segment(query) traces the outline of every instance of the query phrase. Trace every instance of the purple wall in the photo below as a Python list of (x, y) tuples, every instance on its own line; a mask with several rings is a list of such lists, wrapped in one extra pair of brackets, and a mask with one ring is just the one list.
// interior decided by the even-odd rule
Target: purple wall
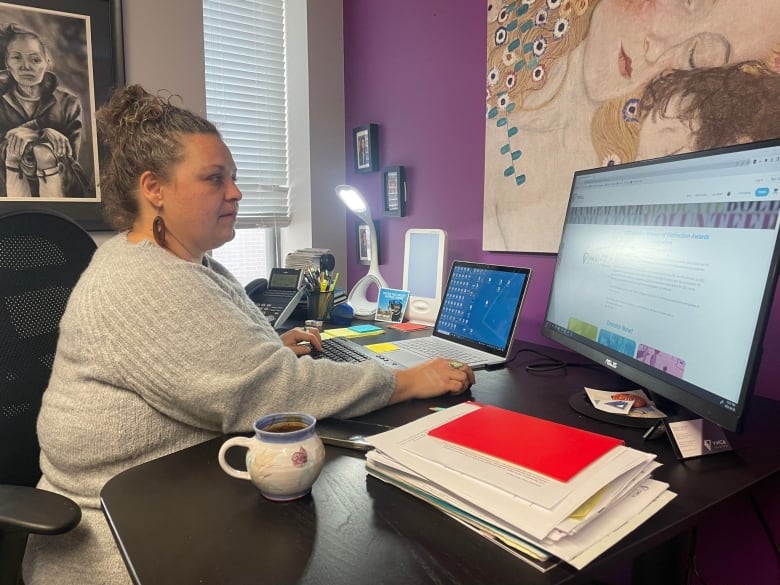
[[(347, 182), (359, 188), (369, 201), (375, 220), (380, 222), (381, 273), (392, 287), (402, 287), (404, 235), (409, 228), (442, 228), (448, 232), (450, 258), (529, 266), (534, 272), (516, 337), (524, 340), (551, 345), (540, 333), (556, 256), (548, 254), (491, 253), (482, 251), (485, 103), (486, 3), (471, 0), (462, 2), (397, 0), (392, 2), (344, 0), (345, 76), (347, 150), (346, 154)], [(408, 208), (406, 218), (386, 218), (381, 215), (381, 173), (357, 174), (352, 173), (351, 128), (371, 123), (379, 124), (380, 166), (404, 165), (407, 173)], [(780, 345), (780, 303), (776, 303), (765, 342), (765, 354), (757, 384), (757, 393), (780, 401), (780, 360), (771, 359)], [(352, 285), (367, 269), (355, 262), (354, 230), (349, 230), (348, 286)]]
[[(530, 266), (534, 271), (517, 336), (528, 341), (550, 344), (540, 333), (556, 257), (550, 254), (487, 253), (482, 251), (486, 28), (486, 5), (484, 1), (420, 0), (344, 0), (345, 75), (347, 149), (345, 155), (348, 182), (362, 190), (380, 224), (382, 259), (381, 272), (391, 286), (402, 286), (404, 234), (410, 228), (444, 228), (449, 234), (449, 258)], [(707, 519), (699, 530), (698, 569), (710, 585), (745, 582), (762, 585), (776, 584), (780, 578), (768, 540), (760, 528), (746, 499), (739, 499)], [(406, 219), (381, 217), (381, 173), (359, 174), (352, 173), (351, 128), (370, 123), (379, 124), (380, 166), (405, 165), (407, 173), (408, 206)], [(765, 341), (765, 353), (757, 384), (757, 393), (780, 401), (780, 361), (774, 358), (780, 345), (780, 304), (776, 302)], [(780, 535), (780, 480), (765, 482), (757, 492), (774, 532)], [(356, 264), (354, 230), (349, 228), (348, 287), (364, 274), (367, 267)], [(347, 224), (352, 227), (355, 217), (350, 216)]]

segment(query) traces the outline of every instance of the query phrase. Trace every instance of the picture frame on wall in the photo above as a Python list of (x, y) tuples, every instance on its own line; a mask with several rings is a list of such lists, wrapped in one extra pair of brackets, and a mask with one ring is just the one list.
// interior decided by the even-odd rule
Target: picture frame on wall
[(403, 166), (395, 166), (383, 169), (382, 174), (382, 189), (383, 215), (391, 217), (406, 217), (406, 181), (405, 170)]
[(354, 171), (357, 173), (367, 173), (379, 170), (378, 124), (368, 124), (368, 125), (357, 127), (353, 129), (353, 137)]
[(369, 226), (364, 222), (358, 222), (355, 224), (356, 242), (356, 254), (357, 262), (362, 265), (370, 265), (373, 254), (376, 254), (378, 264), (381, 264), (380, 244), (379, 246), (380, 237), (379, 226), (375, 220), (373, 224), (376, 236), (377, 247), (376, 251), (371, 249), (371, 240)]
[[(32, 83), (39, 84), (42, 96), (53, 95), (58, 116), (24, 115), (30, 119), (20, 124), (0, 115), (0, 152), (7, 153), (8, 138), (14, 137), (20, 164), (13, 165), (14, 154), (0, 162), (0, 214), (8, 211), (46, 209), (67, 215), (88, 231), (111, 230), (101, 214), (100, 166), (106, 154), (98, 144), (95, 113), (107, 100), (114, 89), (125, 83), (121, 0), (28, 0), (20, 2), (0, 2), (0, 24), (14, 23), (7, 40), (11, 49), (19, 33), (35, 46), (45, 46), (44, 65)], [(16, 78), (12, 66), (7, 64), (5, 49), (0, 56), (8, 70), (8, 84), (0, 93), (12, 92), (17, 85), (31, 84), (20, 71)], [(17, 129), (30, 127), (40, 128), (38, 136)]]

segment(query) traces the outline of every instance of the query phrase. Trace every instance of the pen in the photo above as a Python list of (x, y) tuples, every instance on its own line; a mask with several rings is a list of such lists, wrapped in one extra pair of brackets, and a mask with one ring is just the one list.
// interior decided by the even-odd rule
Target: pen
[(308, 291), (312, 291), (312, 292), (320, 290), (320, 272), (314, 269), (310, 266), (305, 270), (304, 275), (305, 285)]
[(663, 424), (663, 420), (659, 420), (659, 421), (653, 424), (643, 435), (643, 439), (649, 439)]

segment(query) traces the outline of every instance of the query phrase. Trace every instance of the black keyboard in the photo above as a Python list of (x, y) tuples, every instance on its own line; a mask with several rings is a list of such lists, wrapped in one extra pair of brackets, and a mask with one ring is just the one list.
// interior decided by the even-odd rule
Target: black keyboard
[(295, 292), (272, 293), (271, 291), (265, 291), (263, 297), (256, 302), (257, 305), (269, 320), (272, 323), (281, 313), (287, 306), (295, 295)]
[(347, 343), (343, 340), (339, 338), (330, 338), (322, 340), (322, 351), (318, 351), (313, 348), (309, 355), (315, 359), (328, 359), (333, 361), (342, 362), (359, 363), (372, 358), (364, 352), (368, 351)]

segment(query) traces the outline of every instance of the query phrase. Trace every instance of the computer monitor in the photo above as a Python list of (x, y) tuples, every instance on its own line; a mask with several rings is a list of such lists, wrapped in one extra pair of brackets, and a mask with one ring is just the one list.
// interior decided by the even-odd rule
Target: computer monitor
[(543, 335), (612, 370), (641, 387), (731, 431), (739, 431), (761, 358), (762, 342), (775, 290), (778, 266), (778, 215), (780, 208), (780, 139), (575, 172), (547, 309), (542, 329)]

